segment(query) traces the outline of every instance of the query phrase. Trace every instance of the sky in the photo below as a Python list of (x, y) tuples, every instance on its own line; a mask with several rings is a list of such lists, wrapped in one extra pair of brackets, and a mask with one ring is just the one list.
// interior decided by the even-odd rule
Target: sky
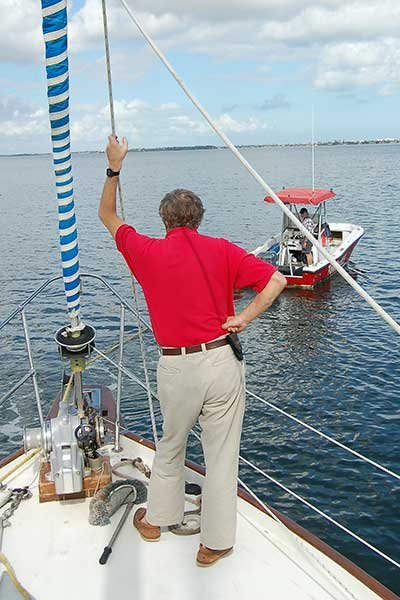
[[(316, 141), (400, 138), (400, 0), (200, 0), (126, 0), (134, 13), (168, 58), (192, 92), (235, 144), (308, 143), (311, 138), (313, 110)], [(107, 0), (117, 132), (128, 137), (130, 147), (189, 146), (221, 143), (141, 37), (118, 0)], [(50, 145), (40, 4), (40, 0), (1, 0), (0, 39), (0, 154), (49, 152)], [(104, 53), (101, 0), (68, 0), (69, 30), (71, 141), (73, 151), (103, 150), (110, 127)]]

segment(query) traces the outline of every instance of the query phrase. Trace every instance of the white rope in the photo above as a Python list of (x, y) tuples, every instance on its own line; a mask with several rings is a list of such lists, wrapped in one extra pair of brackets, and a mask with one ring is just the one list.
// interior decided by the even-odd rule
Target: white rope
[(261, 398), (261, 397), (246, 389), (246, 393), (292, 420), (343, 449), (349, 452), (365, 462), (369, 463), (378, 469), (395, 478), (400, 480), (400, 475), (394, 472), (374, 461), (362, 454), (352, 449), (324, 433), (302, 421), (284, 410), (269, 402)]
[[(109, 44), (107, 17), (106, 4), (105, 0), (102, 0), (103, 27), (104, 29), (105, 54), (106, 62), (107, 76), (109, 100), (109, 106), (112, 135), (116, 135), (115, 113), (114, 106), (112, 83), (111, 66)], [(117, 183), (119, 202), (122, 219), (125, 223), (125, 212), (122, 193), (121, 182), (119, 178)]]
[(129, 16), (143, 36), (190, 100), (203, 116), (210, 126), (247, 170), (268, 194), (272, 197), (274, 201), (304, 235), (319, 251), (326, 259), (351, 286), (377, 313), (382, 318), (400, 335), (400, 324), (395, 321), (348, 273), (327, 251), (318, 240), (313, 237), (312, 235), (279, 198), (276, 194), (239, 151), (213, 120), (208, 113), (190, 91), (186, 85), (173, 68), (165, 56), (152, 39), (146, 32), (133, 13), (125, 0), (119, 0), (127, 12)]
[(303, 498), (260, 469), (258, 467), (241, 456), (238, 459), (263, 476), (271, 481), (282, 489), (287, 493), (291, 495), (336, 526), (380, 556), (400, 569), (400, 564), (390, 557), (368, 542), (331, 517)]
[[(140, 314), (137, 294), (135, 282), (133, 275), (131, 275), (131, 280), (132, 292), (137, 318), (138, 333), (145, 378), (147, 396), (148, 400), (154, 441), (158, 443), (158, 436), (156, 424), (148, 371), (147, 366), (146, 352), (144, 342), (140, 319)], [(102, 0), (102, 7), (106, 63), (108, 87), (110, 115), (112, 134), (116, 135), (115, 116), (112, 83), (111, 67), (108, 32), (106, 4), (105, 0)], [(121, 183), (118, 177), (118, 197), (122, 220), (126, 222)]]

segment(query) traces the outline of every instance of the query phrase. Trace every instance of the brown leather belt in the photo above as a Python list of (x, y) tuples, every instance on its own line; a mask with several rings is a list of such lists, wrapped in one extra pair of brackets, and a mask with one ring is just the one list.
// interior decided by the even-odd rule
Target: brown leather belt
[[(165, 348), (161, 347), (160, 349), (162, 355), (180, 355), (185, 353), (190, 354), (200, 352), (203, 350), (202, 345), (201, 344), (193, 346), (185, 347), (184, 349), (179, 347), (173, 348)], [(223, 346), (229, 343), (226, 338), (213, 341), (203, 344), (207, 350), (209, 350)]]

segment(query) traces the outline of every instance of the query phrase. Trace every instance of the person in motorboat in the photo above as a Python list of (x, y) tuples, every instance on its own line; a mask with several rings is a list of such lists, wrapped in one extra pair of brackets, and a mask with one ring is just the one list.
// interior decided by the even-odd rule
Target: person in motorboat
[[(315, 224), (309, 214), (308, 210), (304, 207), (299, 211), (301, 221), (308, 231), (313, 234), (315, 228)], [(313, 264), (312, 247), (312, 243), (304, 236), (302, 236), (301, 241), (302, 246), (302, 250), (305, 256), (307, 261), (307, 265), (310, 266)]]
[[(160, 356), (157, 372), (158, 395), (163, 416), (163, 436), (157, 446), (149, 487), (147, 510), (141, 507), (135, 514), (133, 523), (145, 541), (160, 540), (160, 527), (183, 522), (185, 496), (184, 463), (188, 434), (198, 419), (202, 429), (201, 438), (206, 466), (206, 475), (202, 493), (201, 536), (197, 560), (198, 566), (208, 566), (230, 553), (235, 542), (238, 458), (245, 399), (244, 364), (230, 334), (240, 333), (259, 315), (268, 309), (286, 285), (286, 279), (274, 267), (226, 240), (203, 235), (197, 232), (205, 211), (200, 198), (191, 191), (179, 189), (165, 195), (161, 202), (159, 212), (166, 230), (165, 239), (156, 239), (141, 234), (121, 220), (116, 213), (116, 193), (118, 176), (128, 150), (126, 137), (120, 145), (115, 136), (110, 136), (106, 152), (109, 164), (99, 208), (99, 217), (110, 232), (132, 273), (141, 285), (146, 299), (155, 338), (159, 346)], [(234, 315), (233, 290), (251, 286), (258, 294), (238, 315)]]

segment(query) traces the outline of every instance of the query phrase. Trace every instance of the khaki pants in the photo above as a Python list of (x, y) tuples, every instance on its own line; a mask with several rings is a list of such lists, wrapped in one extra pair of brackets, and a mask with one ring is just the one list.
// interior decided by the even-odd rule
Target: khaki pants
[(158, 392), (163, 419), (163, 437), (158, 443), (150, 480), (147, 515), (148, 521), (155, 525), (164, 526), (182, 522), (184, 512), (184, 464), (188, 434), (198, 419), (202, 430), (201, 439), (206, 467), (206, 476), (202, 491), (201, 544), (213, 549), (225, 549), (234, 545), (236, 528), (238, 458), (245, 399), (244, 362), (240, 362), (234, 357), (231, 347), (227, 345), (219, 348), (186, 355), (160, 357), (157, 373)]

